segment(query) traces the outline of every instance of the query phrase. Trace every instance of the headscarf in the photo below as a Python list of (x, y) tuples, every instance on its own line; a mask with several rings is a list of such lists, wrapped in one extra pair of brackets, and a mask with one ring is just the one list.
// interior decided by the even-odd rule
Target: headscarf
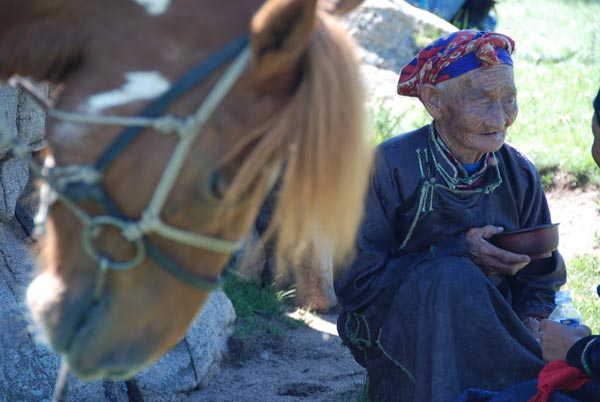
[(513, 66), (511, 56), (515, 43), (511, 38), (505, 35), (493, 32), (483, 32), (472, 30), (462, 30), (450, 34), (435, 41), (423, 49), (407, 64), (401, 70), (397, 88), (398, 94), (408, 96), (419, 97), (422, 84), (428, 83), (433, 85), (454, 78), (477, 68), (503, 64)]

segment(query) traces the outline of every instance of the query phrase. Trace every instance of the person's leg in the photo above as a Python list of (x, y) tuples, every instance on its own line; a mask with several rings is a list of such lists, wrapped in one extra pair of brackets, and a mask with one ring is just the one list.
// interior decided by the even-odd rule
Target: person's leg
[[(397, 367), (414, 379), (414, 402), (455, 402), (464, 389), (473, 388), (500, 390), (512, 384), (535, 378), (543, 365), (540, 348), (495, 286), (466, 258), (447, 257), (431, 260), (415, 267), (397, 289), (379, 338), (379, 344), (384, 354), (396, 363)], [(398, 390), (401, 396), (406, 391)]]

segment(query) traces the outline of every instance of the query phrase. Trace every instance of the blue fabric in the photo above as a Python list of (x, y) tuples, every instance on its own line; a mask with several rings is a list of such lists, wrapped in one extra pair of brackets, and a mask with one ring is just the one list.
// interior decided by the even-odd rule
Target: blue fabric
[[(430, 12), (449, 22), (454, 23), (453, 19), (460, 13), (463, 6), (465, 6), (466, 0), (407, 0), (407, 3)], [(470, 16), (467, 8), (467, 26), (463, 25), (463, 21), (459, 20), (457, 26), (464, 28), (475, 28), (479, 30), (490, 31), (495, 31), (497, 20), (494, 14), (489, 11), (485, 20), (481, 20), (480, 16), (474, 18)], [(461, 19), (465, 18), (464, 13)]]
[[(475, 52), (463, 56), (460, 58), (454, 61), (447, 67), (440, 71), (439, 76), (448, 75), (452, 77), (456, 77), (473, 70), (480, 68), (483, 64)], [(513, 63), (512, 59), (509, 53), (506, 49), (500, 47), (496, 47), (497, 57), (502, 63), (512, 67)]]
[(465, 170), (469, 176), (476, 172), (483, 167), (485, 160), (482, 158), (477, 162), (473, 164), (463, 164), (463, 166)]
[(450, 21), (458, 12), (461, 8), (465, 2), (465, 0), (407, 0), (408, 3), (414, 6), (424, 9), (433, 13), (446, 20), (446, 21)]
[[(536, 394), (537, 390), (537, 380), (528, 381), (516, 384), (500, 392), (472, 388), (464, 391), (457, 402), (526, 402)], [(547, 402), (596, 402), (600, 401), (600, 395), (598, 392), (598, 382), (590, 382), (578, 390), (569, 394), (574, 397), (568, 396), (561, 392), (553, 392)]]

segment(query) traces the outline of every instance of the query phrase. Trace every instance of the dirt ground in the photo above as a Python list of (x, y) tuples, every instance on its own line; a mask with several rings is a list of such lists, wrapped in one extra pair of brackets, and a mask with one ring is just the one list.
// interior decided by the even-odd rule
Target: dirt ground
[[(342, 346), (335, 327), (336, 313), (321, 315), (309, 314), (303, 317), (307, 325), (297, 329), (288, 329), (284, 338), (276, 340), (265, 339), (245, 351), (242, 360), (230, 355), (218, 374), (209, 382), (206, 388), (191, 393), (181, 402), (356, 402), (361, 392), (365, 378), (366, 371), (355, 362), (348, 351)], [(598, 253), (599, 210), (600, 193), (599, 189), (569, 189), (559, 185), (557, 189), (548, 191), (547, 195), (554, 222), (560, 222), (560, 250), (567, 262), (576, 255), (586, 253)]]
[(254, 343), (247, 359), (238, 360), (235, 356), (230, 356), (222, 367), (221, 372), (213, 378), (205, 389), (191, 393), (184, 402), (355, 402), (363, 387), (366, 371), (354, 361), (348, 350), (342, 346), (335, 327), (336, 314), (328, 314), (320, 315), (306, 314), (303, 318), (307, 325), (294, 329), (288, 329), (283, 338)]

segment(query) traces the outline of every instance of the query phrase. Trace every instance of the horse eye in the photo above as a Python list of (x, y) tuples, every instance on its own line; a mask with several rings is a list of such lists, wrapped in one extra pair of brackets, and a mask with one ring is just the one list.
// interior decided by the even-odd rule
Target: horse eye
[(213, 201), (220, 202), (222, 199), (229, 185), (228, 181), (217, 171), (212, 171), (204, 186), (204, 194), (206, 198)]

